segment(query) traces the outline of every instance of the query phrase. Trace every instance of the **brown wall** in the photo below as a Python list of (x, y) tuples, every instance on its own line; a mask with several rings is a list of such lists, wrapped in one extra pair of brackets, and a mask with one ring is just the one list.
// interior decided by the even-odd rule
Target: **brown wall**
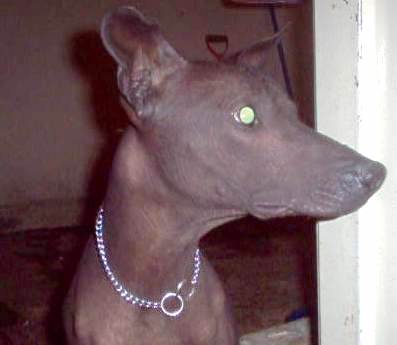
[[(111, 0), (95, 1), (91, 0), (69, 1), (55, 0), (49, 1), (3, 0), (0, 6), (0, 231), (28, 228), (70, 225), (80, 222), (83, 205), (95, 205), (103, 192), (107, 169), (120, 130), (125, 124), (125, 119), (118, 103), (114, 80), (114, 65), (101, 46), (97, 32), (102, 15), (111, 7), (128, 2)], [(169, 1), (147, 0), (137, 0), (132, 3), (147, 15), (156, 19), (171, 42), (182, 54), (191, 59), (212, 59), (205, 46), (204, 37), (206, 33), (223, 33), (228, 35), (230, 40), (229, 51), (234, 51), (272, 34), (268, 11), (261, 9), (224, 8), (220, 0), (175, 0)], [(294, 23), (284, 38), (289, 67), (298, 102), (306, 118), (312, 118), (312, 92), (311, 13), (310, 3), (298, 8), (281, 9), (278, 13), (281, 26), (291, 19)], [(281, 81), (281, 75), (277, 55), (275, 50), (269, 61), (269, 70)]]

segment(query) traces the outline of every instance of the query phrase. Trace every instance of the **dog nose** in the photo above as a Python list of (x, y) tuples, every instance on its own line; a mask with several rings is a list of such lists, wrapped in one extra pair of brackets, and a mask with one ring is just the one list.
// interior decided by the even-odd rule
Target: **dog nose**
[(344, 174), (344, 180), (346, 184), (350, 185), (356, 182), (363, 187), (367, 188), (369, 191), (373, 192), (377, 190), (382, 184), (385, 178), (386, 174), (386, 168), (380, 163), (372, 161), (357, 164), (355, 170)]
[(382, 184), (386, 176), (386, 170), (385, 166), (380, 163), (376, 162), (370, 162), (369, 166), (367, 168), (363, 169), (363, 171), (361, 175), (361, 180), (362, 184), (368, 187), (369, 189), (373, 190), (377, 190)]

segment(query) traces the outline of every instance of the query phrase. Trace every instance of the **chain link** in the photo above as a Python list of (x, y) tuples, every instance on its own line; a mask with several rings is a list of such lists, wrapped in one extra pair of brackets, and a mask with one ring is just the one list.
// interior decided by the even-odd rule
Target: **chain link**
[[(194, 267), (192, 277), (190, 283), (192, 287), (190, 292), (185, 298), (179, 293), (185, 281), (179, 283), (175, 292), (166, 292), (160, 301), (152, 301), (148, 299), (136, 296), (124, 287), (112, 271), (108, 262), (103, 236), (103, 227), (104, 211), (101, 206), (97, 214), (95, 229), (96, 242), (98, 254), (104, 270), (115, 291), (127, 302), (133, 305), (148, 309), (159, 309), (168, 316), (174, 317), (179, 315), (184, 310), (184, 302), (193, 296), (199, 277), (201, 265), (201, 257), (199, 248), (196, 251), (194, 257)], [(167, 300), (172, 298), (176, 299), (180, 305), (177, 309), (172, 311), (168, 310), (165, 304)]]

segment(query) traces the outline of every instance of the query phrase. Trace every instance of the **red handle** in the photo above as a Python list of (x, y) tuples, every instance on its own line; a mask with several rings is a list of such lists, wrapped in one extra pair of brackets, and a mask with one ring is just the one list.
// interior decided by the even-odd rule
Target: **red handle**
[[(209, 34), (205, 36), (205, 38), (206, 44), (209, 51), (214, 55), (217, 60), (218, 61), (219, 61), (223, 60), (226, 54), (228, 49), (229, 43), (228, 37), (225, 35)], [(215, 45), (223, 45), (223, 49), (222, 51), (218, 51), (215, 47)]]

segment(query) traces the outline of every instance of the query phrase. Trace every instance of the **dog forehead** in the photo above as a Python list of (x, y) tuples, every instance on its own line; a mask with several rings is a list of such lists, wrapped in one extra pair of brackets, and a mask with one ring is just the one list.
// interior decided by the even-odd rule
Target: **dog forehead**
[(265, 80), (247, 71), (239, 66), (221, 63), (201, 62), (197, 62), (190, 65), (184, 77), (184, 81), (185, 91), (189, 90), (194, 93), (206, 94), (209, 99), (232, 98), (251, 98), (258, 94), (265, 92), (267, 88)]
[(194, 79), (200, 82), (213, 82), (217, 83), (221, 82), (227, 84), (236, 84), (240, 87), (247, 87), (253, 83), (255, 84), (259, 82), (259, 79), (254, 75), (250, 73), (245, 69), (237, 65), (232, 64), (220, 63), (193, 63), (191, 70), (194, 76)]
[(245, 106), (254, 108), (258, 117), (263, 116), (269, 117), (275, 112), (279, 113), (284, 112), (285, 108), (289, 108), (288, 96), (269, 79), (263, 76), (260, 72), (254, 73), (239, 66), (228, 64), (206, 62), (192, 63), (178, 73), (174, 74), (170, 81), (162, 91), (157, 109), (162, 109), (161, 121), (170, 122), (174, 128), (184, 126), (185, 122), (207, 125), (205, 121), (210, 121), (214, 124), (224, 120), (226, 115), (230, 114)]

